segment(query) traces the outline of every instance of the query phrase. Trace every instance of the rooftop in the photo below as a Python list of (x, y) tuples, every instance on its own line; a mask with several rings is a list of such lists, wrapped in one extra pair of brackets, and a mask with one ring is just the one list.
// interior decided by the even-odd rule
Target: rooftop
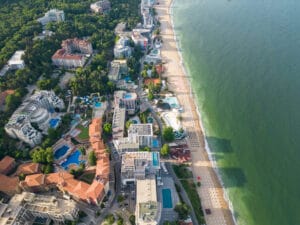
[(21, 50), (17, 51), (16, 51), (13, 56), (12, 56), (8, 62), (8, 64), (23, 64), (24, 60), (23, 62), (22, 57), (25, 53), (25, 51)]
[(2, 173), (6, 171), (8, 169), (14, 165), (15, 161), (15, 159), (9, 156), (5, 156), (0, 162), (0, 173)]
[(19, 166), (17, 170), (16, 175), (25, 174), (25, 175), (30, 174), (38, 173), (39, 171), (39, 164), (37, 163), (24, 163)]
[(155, 179), (146, 179), (144, 180), (137, 180), (136, 185), (136, 213), (138, 218), (136, 219), (146, 223), (149, 222), (157, 221), (159, 217), (159, 203), (157, 202), (157, 198), (156, 183)]
[(147, 124), (131, 124), (128, 130), (128, 134), (136, 134), (140, 136), (153, 136), (153, 128), (151, 123)]

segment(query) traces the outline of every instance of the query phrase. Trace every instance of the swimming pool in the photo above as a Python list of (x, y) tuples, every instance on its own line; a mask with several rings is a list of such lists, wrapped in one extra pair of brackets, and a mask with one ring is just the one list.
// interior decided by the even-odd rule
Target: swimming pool
[(167, 97), (163, 100), (166, 104), (167, 102), (171, 107), (172, 108), (179, 108), (180, 107), (178, 101), (176, 97)]
[(66, 153), (69, 149), (70, 147), (68, 145), (64, 145), (62, 146), (56, 150), (54, 154), (54, 158), (57, 159), (61, 158), (62, 156), (66, 154)]
[(154, 120), (152, 117), (148, 117), (147, 120), (148, 123), (153, 123), (153, 119)]
[(131, 82), (131, 80), (130, 76), (127, 76), (124, 78), (125, 82), (129, 83), (127, 82)]
[(132, 94), (131, 93), (127, 93), (124, 95), (124, 99), (131, 99), (132, 98)]
[(57, 127), (60, 120), (59, 118), (51, 118), (49, 121), (49, 126), (52, 128), (56, 128)]
[(100, 108), (102, 105), (102, 103), (100, 102), (95, 102), (94, 106), (97, 108)]
[(173, 208), (172, 199), (171, 190), (169, 189), (162, 189), (163, 206), (163, 208)]
[(153, 152), (152, 155), (152, 160), (153, 166), (159, 166), (159, 160), (158, 153), (157, 152)]
[(83, 162), (86, 162), (84, 160), (80, 160), (81, 152), (78, 150), (76, 150), (76, 151), (72, 153), (72, 154), (67, 157), (66, 161), (61, 164), (62, 167), (66, 170), (68, 170), (70, 165), (73, 164), (77, 165), (78, 167), (81, 162), (85, 163)]
[(159, 141), (157, 139), (153, 139), (152, 144), (153, 149), (154, 148), (158, 148), (159, 146)]

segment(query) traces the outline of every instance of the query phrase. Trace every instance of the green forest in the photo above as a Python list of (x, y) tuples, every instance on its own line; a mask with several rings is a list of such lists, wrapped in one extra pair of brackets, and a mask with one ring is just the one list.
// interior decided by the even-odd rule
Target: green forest
[[(111, 0), (111, 9), (107, 14), (101, 15), (91, 13), (89, 9), (90, 4), (96, 0), (0, 0), (0, 69), (4, 66), (9, 58), (13, 55), (16, 50), (26, 50), (24, 60), (26, 65), (24, 69), (15, 71), (10, 71), (4, 76), (0, 78), (0, 91), (11, 89), (17, 90), (14, 95), (7, 97), (5, 112), (1, 112), (0, 121), (0, 158), (5, 155), (11, 155), (17, 158), (21, 158), (26, 156), (26, 154), (16, 150), (16, 141), (9, 138), (4, 131), (4, 127), (10, 116), (19, 105), (27, 92), (26, 85), (35, 84), (39, 78), (38, 86), (47, 89), (53, 89), (58, 95), (64, 92), (58, 86), (58, 79), (53, 79), (51, 75), (54, 69), (51, 63), (51, 57), (56, 50), (60, 48), (61, 43), (63, 39), (78, 37), (88, 37), (97, 53), (88, 67), (77, 69), (75, 77), (69, 82), (69, 87), (75, 95), (82, 95), (93, 92), (99, 92), (102, 94), (110, 94), (114, 89), (114, 85), (108, 81), (107, 74), (107, 65), (113, 58), (113, 48), (116, 38), (114, 32), (115, 25), (120, 22), (126, 22), (128, 29), (132, 29), (140, 22), (139, 7), (140, 0)], [(43, 16), (48, 10), (54, 8), (64, 10), (65, 14), (65, 21), (57, 23), (50, 23), (46, 25), (46, 29), (53, 31), (54, 35), (43, 40), (37, 40), (33, 41), (33, 37), (42, 32), (42, 25), (35, 20)], [(140, 50), (136, 47), (133, 56), (128, 60), (131, 76), (136, 77), (139, 66), (138, 59), (140, 55)]]

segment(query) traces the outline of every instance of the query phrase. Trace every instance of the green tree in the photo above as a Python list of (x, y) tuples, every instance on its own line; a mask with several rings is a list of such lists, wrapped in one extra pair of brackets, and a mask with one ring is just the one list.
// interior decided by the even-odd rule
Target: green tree
[(32, 152), (31, 157), (33, 161), (34, 162), (36, 163), (49, 164), (53, 163), (54, 158), (53, 155), (53, 151), (51, 147), (49, 147), (45, 149), (41, 148), (36, 149)]
[(178, 214), (179, 219), (180, 219), (184, 220), (188, 218), (190, 211), (190, 207), (184, 203), (180, 203), (176, 205), (174, 209)]
[(130, 215), (129, 220), (129, 222), (132, 224), (130, 225), (135, 225), (135, 215)]
[(103, 132), (108, 135), (111, 135), (112, 133), (112, 127), (111, 123), (106, 122), (105, 124), (104, 122), (103, 128)]
[(86, 151), (84, 147), (85, 146), (81, 146), (78, 148), (82, 155), (86, 155)]
[(161, 149), (160, 151), (160, 155), (162, 156), (166, 156), (169, 155), (169, 145), (168, 144), (164, 144)]
[(111, 225), (112, 224), (115, 222), (115, 218), (113, 214), (109, 214), (105, 217), (105, 221), (109, 224)]
[(95, 152), (93, 151), (91, 151), (88, 156), (89, 164), (89, 165), (94, 166), (96, 165), (97, 158)]
[(170, 142), (174, 141), (175, 137), (174, 135), (173, 128), (171, 127), (165, 127), (163, 130), (163, 137), (165, 141)]
[(152, 91), (152, 90), (149, 89), (148, 96), (148, 98), (151, 102), (154, 98), (154, 95)]
[(151, 148), (147, 146), (144, 147), (139, 150), (142, 151), (150, 152), (151, 150)]
[(127, 123), (125, 125), (126, 129), (130, 129), (129, 128), (132, 123), (132, 122), (133, 121), (129, 120), (125, 122)]

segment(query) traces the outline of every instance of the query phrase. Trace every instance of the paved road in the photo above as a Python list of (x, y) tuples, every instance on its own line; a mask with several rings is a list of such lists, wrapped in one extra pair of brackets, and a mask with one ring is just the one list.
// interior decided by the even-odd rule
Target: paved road
[[(181, 183), (178, 179), (170, 163), (167, 163), (165, 164), (168, 170), (174, 181), (174, 183), (180, 187), (181, 191), (180, 193), (182, 197), (184, 202), (190, 206), (191, 206), (191, 218), (193, 222), (194, 225), (198, 225), (198, 221), (197, 221), (195, 213), (191, 203), (188, 197), (186, 192)], [(196, 210), (198, 210), (197, 208)]]

